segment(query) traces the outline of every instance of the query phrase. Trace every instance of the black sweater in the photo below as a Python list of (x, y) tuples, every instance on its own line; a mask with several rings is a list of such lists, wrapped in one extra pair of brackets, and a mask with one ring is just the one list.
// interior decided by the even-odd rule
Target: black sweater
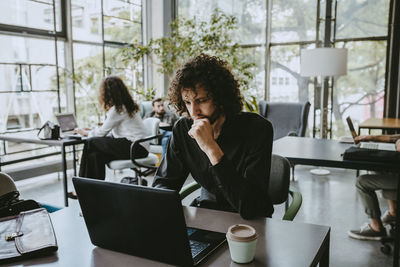
[(169, 144), (167, 152), (156, 173), (153, 186), (156, 187), (180, 190), (190, 172), (193, 177), (202, 187), (201, 195), (197, 200), (199, 207), (238, 212), (244, 219), (250, 219), (258, 216), (265, 217), (272, 217), (273, 208), (268, 192), (273, 132), (271, 123), (257, 114), (241, 112), (226, 118), (219, 136), (216, 141), (224, 153), (220, 162), (213, 167), (206, 154), (201, 150), (196, 141), (187, 134), (193, 122), (190, 118), (183, 118), (178, 121), (173, 129), (173, 134)]

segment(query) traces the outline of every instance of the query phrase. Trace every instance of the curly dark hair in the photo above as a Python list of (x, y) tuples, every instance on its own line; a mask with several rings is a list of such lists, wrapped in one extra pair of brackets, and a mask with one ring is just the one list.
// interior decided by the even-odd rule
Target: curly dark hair
[(184, 64), (176, 73), (174, 78), (170, 86), (168, 95), (170, 104), (174, 107), (179, 115), (181, 115), (188, 112), (182, 97), (181, 93), (183, 89), (189, 89), (195, 92), (198, 85), (208, 92), (217, 108), (227, 116), (230, 116), (236, 114), (242, 110), (243, 104), (243, 98), (239, 89), (239, 84), (233, 75), (230, 68), (226, 62), (214, 56), (210, 56), (203, 53)]
[(115, 106), (116, 111), (120, 114), (123, 110), (123, 105), (131, 118), (134, 114), (139, 111), (139, 107), (137, 103), (133, 99), (128, 89), (120, 78), (116, 76), (108, 76), (102, 80), (100, 87), (99, 94), (99, 103), (102, 108), (107, 112), (111, 107)]

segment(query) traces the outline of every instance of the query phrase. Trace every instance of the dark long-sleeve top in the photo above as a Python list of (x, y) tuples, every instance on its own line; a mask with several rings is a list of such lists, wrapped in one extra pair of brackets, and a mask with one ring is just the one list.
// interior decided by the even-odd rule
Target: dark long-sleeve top
[(175, 125), (168, 149), (156, 173), (153, 186), (176, 190), (180, 190), (190, 172), (196, 182), (202, 186), (201, 195), (198, 199), (199, 206), (214, 209), (237, 212), (245, 219), (250, 219), (258, 216), (265, 217), (271, 217), (273, 209), (268, 192), (273, 132), (271, 123), (257, 114), (244, 112), (227, 117), (223, 125), (219, 136), (216, 140), (224, 154), (220, 162), (212, 166), (207, 156), (200, 148), (195, 140), (187, 134), (194, 122), (188, 118), (181, 118)]

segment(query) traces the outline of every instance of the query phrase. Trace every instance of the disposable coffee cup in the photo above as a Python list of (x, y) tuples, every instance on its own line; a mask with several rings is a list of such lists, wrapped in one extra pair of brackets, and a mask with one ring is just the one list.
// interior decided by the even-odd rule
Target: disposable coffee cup
[(251, 262), (254, 258), (257, 240), (258, 237), (255, 229), (251, 226), (243, 224), (237, 224), (229, 227), (226, 235), (232, 261), (239, 263), (247, 263)]

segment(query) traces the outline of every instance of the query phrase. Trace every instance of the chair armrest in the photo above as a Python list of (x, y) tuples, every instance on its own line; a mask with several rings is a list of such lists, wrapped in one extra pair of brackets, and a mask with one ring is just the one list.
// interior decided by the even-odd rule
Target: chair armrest
[(302, 197), (301, 193), (295, 188), (296, 187), (290, 186), (289, 190), (289, 194), (290, 194), (292, 198), (292, 202), (291, 202), (289, 207), (285, 213), (282, 219), (292, 221), (298, 212), (299, 208), (300, 209), (302, 202)]
[(151, 136), (136, 140), (135, 142), (131, 144), (130, 151), (131, 161), (136, 165), (140, 167), (152, 169), (157, 169), (157, 167), (155, 166), (147, 165), (139, 163), (134, 159), (132, 157), (133, 149), (136, 144), (139, 144), (150, 140), (155, 139), (162, 137), (162, 134), (157, 134), (159, 135), (155, 135)]
[(193, 182), (189, 184), (188, 184), (181, 189), (179, 193), (181, 197), (182, 200), (193, 192), (200, 188), (201, 187), (197, 182)]

